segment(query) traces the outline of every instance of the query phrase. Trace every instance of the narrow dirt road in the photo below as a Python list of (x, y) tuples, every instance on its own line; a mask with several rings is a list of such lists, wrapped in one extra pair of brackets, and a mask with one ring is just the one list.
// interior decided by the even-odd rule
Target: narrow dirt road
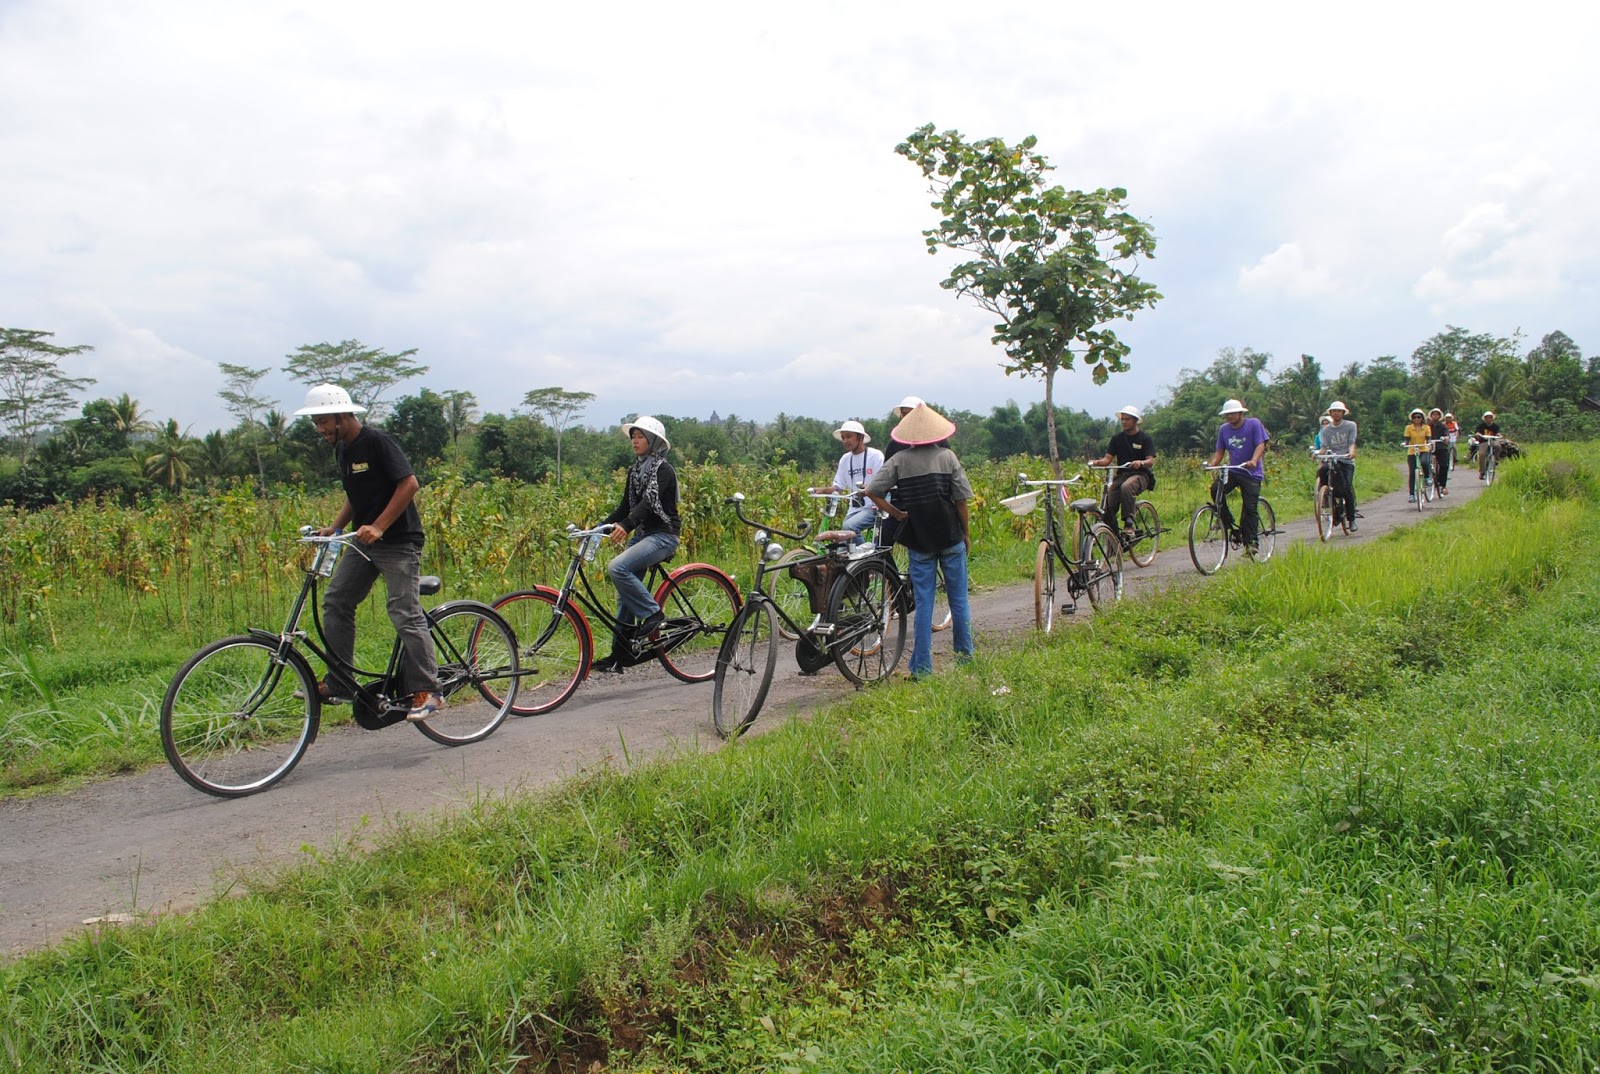
[[(546, 786), (577, 773), (720, 748), (710, 721), (711, 684), (682, 685), (654, 665), (586, 683), (566, 706), (547, 716), (511, 720), (484, 743), (457, 749), (440, 748), (403, 724), (376, 733), (347, 728), (323, 734), (287, 780), (263, 794), (236, 800), (213, 799), (186, 786), (164, 765), (141, 774), (104, 780), (68, 794), (0, 802), (0, 958), (51, 944), (96, 916), (177, 912), (243, 888), (264, 869), (296, 862), (310, 849), (358, 843), (390, 825), (457, 810), (483, 798)], [(780, 655), (778, 678), (753, 732), (775, 727), (791, 716), (848, 695), (850, 687), (832, 668), (802, 679), (788, 650)], [(1399, 491), (1362, 505), (1361, 532), (1332, 544), (1361, 543), (1474, 498), (1483, 488), (1470, 470), (1461, 472), (1450, 497), (1435, 502), (1420, 516)], [(973, 605), (980, 655), (988, 638), (1032, 629), (1032, 585), (1016, 585), (973, 595)], [(1187, 518), (1176, 519), (1153, 567), (1126, 571), (1128, 597), (1162, 585), (1202, 581), (1190, 563), (1185, 544)], [(1309, 519), (1284, 525), (1279, 542), (1316, 539)], [(1280, 506), (1302, 491), (1279, 485), (1266, 495)], [(935, 636), (940, 661), (948, 659), (949, 633)], [(1253, 568), (1230, 557), (1228, 570)]]

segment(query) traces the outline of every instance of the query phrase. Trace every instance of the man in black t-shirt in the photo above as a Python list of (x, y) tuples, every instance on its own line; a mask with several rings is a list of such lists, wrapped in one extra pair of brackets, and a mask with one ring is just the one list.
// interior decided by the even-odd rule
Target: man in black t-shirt
[(1128, 405), (1117, 412), (1122, 430), (1111, 437), (1105, 456), (1089, 460), (1093, 465), (1108, 466), (1114, 463), (1125, 468), (1109, 473), (1102, 505), (1106, 524), (1116, 530), (1119, 507), (1124, 527), (1132, 527), (1138, 495), (1154, 487), (1155, 481), (1153, 470), (1155, 451), (1153, 438), (1139, 427), (1142, 416), (1138, 408)]
[[(323, 628), (330, 654), (346, 664), (354, 664), (355, 612), (381, 574), (387, 588), (387, 610), (405, 651), (403, 690), (411, 697), (408, 720), (423, 721), (440, 709), (437, 665), (430, 630), (420, 602), (420, 560), (425, 537), (413, 499), (420, 485), (402, 449), (390, 435), (358, 420), (367, 408), (354, 403), (343, 388), (328, 383), (311, 388), (298, 415), (310, 416), (318, 433), (333, 446), (346, 499), (332, 525), (318, 531), (326, 537), (354, 524), (356, 541), (363, 546), (342, 556), (324, 594)], [(353, 685), (335, 673), (333, 681), (318, 684), (323, 701), (336, 704)]]

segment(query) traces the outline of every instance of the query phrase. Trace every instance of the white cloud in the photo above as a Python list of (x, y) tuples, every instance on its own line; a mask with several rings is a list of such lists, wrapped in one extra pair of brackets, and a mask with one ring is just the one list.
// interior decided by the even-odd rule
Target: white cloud
[(1311, 264), (1299, 243), (1284, 243), (1271, 253), (1264, 256), (1253, 266), (1239, 269), (1238, 283), (1242, 290), (1252, 292), (1281, 293), (1296, 297), (1318, 296), (1334, 292), (1336, 286), (1327, 268)]

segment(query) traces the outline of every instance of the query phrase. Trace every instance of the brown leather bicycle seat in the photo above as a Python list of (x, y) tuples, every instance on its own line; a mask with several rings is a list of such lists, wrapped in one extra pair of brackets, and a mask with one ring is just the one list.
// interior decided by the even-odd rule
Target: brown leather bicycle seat
[(822, 543), (839, 544), (853, 542), (857, 535), (855, 531), (849, 530), (826, 531), (817, 535), (816, 540)]

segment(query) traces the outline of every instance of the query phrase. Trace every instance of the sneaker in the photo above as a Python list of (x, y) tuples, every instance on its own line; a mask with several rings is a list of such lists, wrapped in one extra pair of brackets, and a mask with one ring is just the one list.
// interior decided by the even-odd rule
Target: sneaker
[(1353, 519), (1347, 525), (1348, 531), (1352, 533), (1357, 532), (1359, 528), (1357, 524)]
[(665, 621), (664, 613), (658, 610), (648, 616), (635, 627), (635, 637), (645, 638), (658, 629)]
[(413, 722), (424, 721), (438, 712), (442, 705), (442, 699), (436, 694), (429, 691), (419, 691), (413, 698), (412, 706), (407, 714), (407, 720)]
[(1408, 503), (1416, 503), (1416, 497), (1414, 494), (1408, 496)]
[[(347, 699), (331, 692), (326, 681), (322, 680), (317, 683), (317, 691), (320, 703), (326, 705), (340, 705), (348, 703)], [(294, 698), (303, 700), (305, 696), (304, 690), (297, 687), (293, 692)]]

